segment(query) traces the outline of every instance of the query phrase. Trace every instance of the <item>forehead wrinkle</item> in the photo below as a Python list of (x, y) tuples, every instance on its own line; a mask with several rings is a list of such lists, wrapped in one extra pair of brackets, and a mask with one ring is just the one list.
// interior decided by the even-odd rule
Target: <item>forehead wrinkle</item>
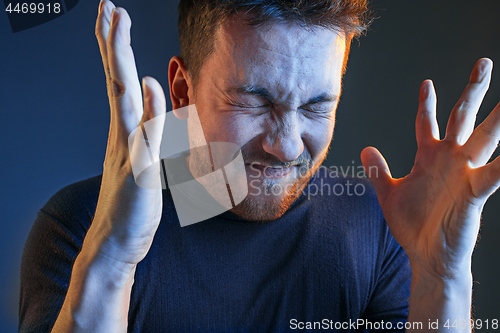
[[(326, 38), (322, 38), (321, 32), (309, 30), (304, 34), (304, 28), (298, 27), (291, 27), (290, 31), (285, 30), (285, 24), (271, 24), (267, 26), (250, 27), (246, 26), (241, 29), (241, 22), (233, 21), (222, 24), (216, 32), (216, 40), (215, 53), (219, 53), (229, 73), (226, 79), (230, 85), (238, 85), (249, 84), (265, 88), (280, 102), (304, 103), (313, 96), (304, 96), (311, 88), (307, 82), (311, 77), (323, 76), (323, 91), (310, 92), (316, 95), (331, 90), (336, 96), (335, 83), (326, 77), (327, 72), (336, 71), (336, 60), (334, 54), (341, 52), (343, 58), (342, 44), (344, 40), (342, 36), (338, 34), (334, 37), (326, 34)], [(255, 44), (262, 52), (256, 51)], [(300, 29), (300, 33), (295, 34), (296, 29)], [(238, 61), (230, 61), (230, 59), (238, 59)], [(303, 66), (306, 59), (308, 64)], [(317, 73), (319, 67), (323, 69)], [(311, 59), (315, 60), (313, 65)], [(311, 34), (316, 35), (311, 38)]]
[[(317, 57), (313, 52), (317, 49), (324, 49), (327, 45), (329, 49), (329, 54), (335, 54), (344, 56), (345, 44), (345, 36), (341, 33), (335, 32), (329, 29), (318, 27), (309, 28), (300, 26), (295, 23), (276, 23), (268, 22), (266, 24), (268, 28), (264, 30), (260, 30), (256, 29), (257, 33), (251, 36), (259, 41), (259, 47), (265, 50), (272, 52), (277, 53), (286, 57), (305, 59), (316, 59)], [(325, 38), (315, 38), (326, 32)], [(285, 32), (285, 38), (280, 38), (283, 36), (279, 32)], [(272, 29), (279, 31), (274, 35)], [(333, 41), (330, 36), (334, 33)]]
[(314, 57), (306, 54), (304, 55), (298, 55), (298, 53), (291, 50), (292, 54), (286, 53), (286, 51), (282, 51), (263, 46), (259, 46), (261, 49), (284, 56), (288, 58), (310, 59), (314, 59)]
[[(305, 44), (309, 44), (309, 47), (315, 47), (324, 45), (322, 41), (315, 41), (311, 36), (316, 36), (318, 35), (317, 31), (332, 31), (328, 29), (317, 27), (305, 27), (293, 22), (275, 22), (271, 21), (259, 26), (260, 29), (255, 29), (256, 33), (252, 35), (254, 36), (262, 41), (264, 45), (281, 45), (288, 48), (293, 49), (299, 48)], [(280, 30), (286, 32), (285, 36), (290, 38), (282, 38), (274, 36), (273, 30)]]

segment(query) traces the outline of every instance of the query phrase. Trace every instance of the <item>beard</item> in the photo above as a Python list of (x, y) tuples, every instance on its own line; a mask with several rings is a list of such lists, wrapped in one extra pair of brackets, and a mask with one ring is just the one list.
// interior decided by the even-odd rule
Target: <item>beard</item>
[[(241, 149), (245, 165), (252, 170), (249, 175), (247, 172), (247, 179), (249, 191), (247, 197), (230, 211), (234, 214), (239, 216), (247, 220), (257, 222), (264, 222), (274, 220), (284, 215), (289, 208), (301, 194), (311, 178), (322, 164), (328, 154), (328, 148), (317, 157), (314, 161), (309, 154), (304, 151), (294, 162), (282, 162), (275, 156), (264, 151), (257, 153), (248, 151), (243, 148)], [(262, 173), (254, 165), (263, 165), (270, 166), (274, 169), (285, 169), (290, 168), (293, 170), (289, 174), (284, 177), (269, 177), (265, 169)], [(255, 176), (255, 171), (258, 171), (259, 177)]]

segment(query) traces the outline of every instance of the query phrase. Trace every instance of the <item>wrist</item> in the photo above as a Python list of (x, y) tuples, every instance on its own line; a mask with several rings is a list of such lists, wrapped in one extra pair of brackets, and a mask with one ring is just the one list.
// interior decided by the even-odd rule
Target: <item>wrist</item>
[[(412, 273), (412, 277), (410, 303), (408, 321), (432, 322), (436, 324), (439, 332), (444, 330), (448, 324), (451, 325), (455, 322), (459, 323), (463, 322), (468, 323), (471, 316), (472, 288), (472, 275), (470, 269), (457, 270), (452, 273), (444, 276), (433, 273), (417, 268)], [(468, 332), (467, 326), (463, 331)]]
[(412, 271), (412, 289), (417, 286), (422, 289), (428, 292), (434, 291), (439, 292), (446, 292), (446, 289), (461, 290), (472, 288), (472, 283), (471, 260), (465, 260), (460, 264), (449, 265), (443, 264), (439, 265), (434, 265), (434, 267), (425, 266), (414, 260), (410, 260)]
[(108, 287), (113, 287), (120, 288), (125, 286), (128, 282), (134, 276), (137, 263), (130, 263), (114, 259), (111, 255), (108, 255), (111, 245), (107, 243), (105, 237), (100, 241), (95, 241), (95, 240), (84, 242), (82, 249), (75, 261), (73, 271), (76, 272), (82, 276), (98, 276), (103, 283), (108, 283)]
[(76, 259), (73, 267), (70, 284), (66, 297), (52, 332), (66, 331), (77, 332), (126, 332), (131, 291), (133, 285), (136, 265), (129, 265), (117, 262), (100, 254), (94, 247), (84, 245), (80, 253)]
[(460, 272), (462, 273), (455, 272), (453, 278), (448, 277), (444, 278), (433, 274), (423, 274), (412, 272), (412, 296), (417, 296), (418, 294), (430, 296), (431, 295), (440, 296), (440, 298), (449, 299), (453, 298), (456, 295), (462, 298), (466, 293), (470, 294), (472, 290), (472, 274), (470, 270), (465, 270)]
[(122, 229), (127, 229), (126, 226), (114, 226), (113, 217), (96, 213), (91, 226), (88, 231), (83, 243), (82, 250), (79, 256), (85, 263), (93, 263), (94, 268), (104, 267), (108, 270), (117, 271), (116, 273), (120, 275), (130, 275), (134, 271), (136, 266), (143, 258), (147, 252), (144, 245), (150, 239), (137, 241), (137, 240), (130, 241), (123, 235)]
[(448, 281), (457, 281), (462, 279), (466, 275), (471, 275), (471, 270), (472, 252), (454, 256), (447, 254), (440, 256), (417, 256), (407, 252), (412, 271), (413, 277), (421, 278), (422, 280), (441, 281), (439, 280)]

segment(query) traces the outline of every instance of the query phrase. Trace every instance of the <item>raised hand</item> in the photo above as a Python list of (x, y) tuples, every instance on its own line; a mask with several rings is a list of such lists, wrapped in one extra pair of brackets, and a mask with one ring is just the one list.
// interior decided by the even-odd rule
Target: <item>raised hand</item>
[[(149, 77), (143, 80), (144, 100), (141, 93), (141, 87), (138, 79), (133, 52), (130, 43), (130, 33), (131, 21), (124, 8), (116, 8), (110, 1), (101, 2), (96, 27), (96, 33), (103, 61), (111, 112), (111, 121), (102, 182), (95, 218), (86, 240), (91, 238), (93, 243), (102, 246), (99, 250), (102, 254), (118, 261), (135, 265), (146, 255), (161, 217), (162, 205), (161, 184), (154, 189), (141, 188), (136, 185), (132, 172), (129, 150), (129, 136), (138, 126), (151, 119), (166, 112), (165, 96), (161, 87), (157, 81)], [(154, 154), (159, 154), (159, 147), (163, 128), (153, 129), (148, 128), (148, 142)], [(159, 173), (149, 169), (150, 173), (140, 176), (153, 178), (150, 182), (161, 182)], [(138, 145), (138, 149), (144, 145)]]
[[(148, 127), (147, 136), (149, 151), (140, 151), (145, 145), (140, 141), (141, 135), (137, 136), (136, 144), (129, 150), (129, 134), (148, 120), (165, 113), (166, 109), (165, 97), (162, 88), (156, 80), (148, 77), (143, 80), (143, 98), (130, 42), (131, 19), (123, 8), (116, 9), (110, 1), (102, 1), (99, 6), (99, 12), (96, 27), (96, 33), (105, 69), (111, 113), (111, 122), (99, 198), (94, 218), (85, 238), (81, 251), (74, 263), (71, 280), (63, 306), (54, 326), (53, 332), (126, 332), (130, 298), (136, 266), (148, 252), (161, 218), (162, 204), (161, 181), (159, 171), (151, 168), (141, 174), (143, 183), (159, 185), (149, 189), (138, 187), (134, 179), (130, 156), (141, 159), (159, 154), (163, 125), (156, 128)], [(158, 121), (153, 124), (161, 125)]]
[(371, 180), (375, 187), (381, 207), (392, 234), (406, 252), (412, 265), (413, 275), (412, 298), (417, 289), (416, 284), (422, 280), (447, 282), (470, 279), (471, 256), (475, 245), (480, 224), (480, 215), (487, 198), (500, 186), (500, 159), (487, 163), (496, 148), (500, 137), (500, 106), (496, 107), (482, 124), (474, 130), (476, 114), (490, 83), (492, 64), (490, 59), (479, 59), (472, 72), (469, 83), (451, 114), (444, 139), (440, 140), (438, 125), (436, 119), (436, 97), (432, 83), (429, 79), (422, 83), (420, 91), (419, 108), (416, 123), (416, 133), (418, 148), (413, 169), (409, 175), (400, 179), (392, 178), (388, 167), (383, 157), (375, 148), (369, 147), (362, 152), (361, 158), (366, 168), (376, 166), (378, 170), (378, 177), (372, 173)]

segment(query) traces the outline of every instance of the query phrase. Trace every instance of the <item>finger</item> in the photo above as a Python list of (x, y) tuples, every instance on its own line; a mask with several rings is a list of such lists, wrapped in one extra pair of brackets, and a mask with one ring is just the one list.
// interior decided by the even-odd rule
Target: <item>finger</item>
[(105, 72), (107, 79), (109, 76), (109, 67), (107, 57), (106, 43), (110, 27), (111, 19), (111, 15), (112, 11), (115, 7), (113, 3), (109, 1), (101, 1), (99, 5), (99, 12), (96, 23), (95, 33), (97, 38), (102, 59)]
[(151, 160), (155, 162), (159, 161), (160, 148), (166, 115), (166, 101), (163, 89), (162, 88), (158, 81), (151, 77), (145, 77), (142, 82), (143, 83), (144, 101), (144, 111), (140, 126), (151, 153)]
[(116, 113), (113, 109), (114, 105), (112, 102), (113, 98), (112, 93), (111, 76), (110, 76), (107, 52), (107, 42), (111, 21), (111, 16), (112, 12), (115, 7), (113, 3), (107, 0), (99, 2), (98, 16), (96, 22), (95, 32), (100, 51), (106, 78), (106, 82), (109, 104), (110, 102), (110, 122), (108, 138), (108, 147), (106, 151), (106, 160), (107, 160), (116, 154), (116, 147), (112, 143), (116, 142), (120, 140), (117, 136), (116, 122)]
[(108, 95), (108, 99), (110, 102), (111, 113), (111, 117), (110, 136), (112, 133), (113, 125), (115, 122), (115, 114), (112, 109), (113, 105), (111, 102), (113, 97), (111, 94), (112, 91), (111, 78), (109, 70), (109, 66), (107, 56), (107, 47), (106, 45), (110, 27), (111, 22), (111, 18), (112, 12), (115, 7), (113, 3), (105, 0), (100, 2), (99, 7), (99, 12), (98, 17), (96, 22), (96, 26), (95, 33), (97, 38), (102, 60), (105, 74), (106, 78), (106, 83)]
[(472, 171), (471, 180), (473, 194), (475, 198), (480, 199), (483, 203), (485, 199), (486, 199), (498, 189), (500, 185), (500, 157), (497, 157), (496, 159), (489, 163)]
[(416, 133), (417, 143), (419, 147), (439, 139), (439, 129), (436, 117), (436, 96), (433, 84), (431, 80), (425, 80), (421, 85), (420, 90), (419, 105), (416, 123)]
[(158, 81), (151, 77), (145, 77), (142, 82), (144, 97), (143, 101), (144, 107), (144, 113), (140, 125), (142, 128), (145, 139), (147, 140), (155, 160), (158, 159), (166, 115), (166, 101), (164, 92)]
[(460, 144), (464, 144), (473, 132), (477, 112), (478, 112), (480, 105), (489, 86), (491, 77), (492, 61), (489, 59), (483, 58), (477, 62), (471, 74), (469, 82), (462, 95), (452, 111), (448, 122), (445, 140), (450, 141), (454, 141)]
[(130, 17), (124, 8), (114, 8), (111, 17), (111, 23), (106, 45), (107, 57), (110, 78), (108, 88), (108, 92), (112, 106), (112, 110), (116, 115), (116, 119), (120, 124), (119, 129), (125, 130), (127, 135), (138, 126), (142, 115), (142, 98), (141, 89), (137, 73), (134, 56), (131, 46), (130, 32), (131, 22)]
[(478, 126), (464, 146), (470, 159), (471, 165), (472, 167), (476, 168), (486, 164), (497, 147), (500, 139), (500, 102), (483, 122)]
[(391, 188), (391, 183), (392, 177), (388, 166), (384, 158), (381, 154), (376, 148), (372, 147), (367, 147), (362, 151), (361, 155), (361, 159), (366, 173), (373, 184), (377, 193), (377, 196), (382, 206)]
[(166, 103), (165, 96), (160, 84), (154, 79), (150, 77), (143, 78), (144, 106), (144, 113), (140, 124), (129, 136), (129, 151), (133, 175), (137, 185), (143, 188), (156, 189), (161, 189), (160, 168), (160, 148), (166, 115)]
[(159, 82), (155, 79), (151, 77), (145, 77), (143, 80), (144, 102), (144, 113), (142, 118), (141, 123), (144, 123), (158, 116), (162, 115), (166, 113), (166, 100), (165, 96), (164, 91)]

